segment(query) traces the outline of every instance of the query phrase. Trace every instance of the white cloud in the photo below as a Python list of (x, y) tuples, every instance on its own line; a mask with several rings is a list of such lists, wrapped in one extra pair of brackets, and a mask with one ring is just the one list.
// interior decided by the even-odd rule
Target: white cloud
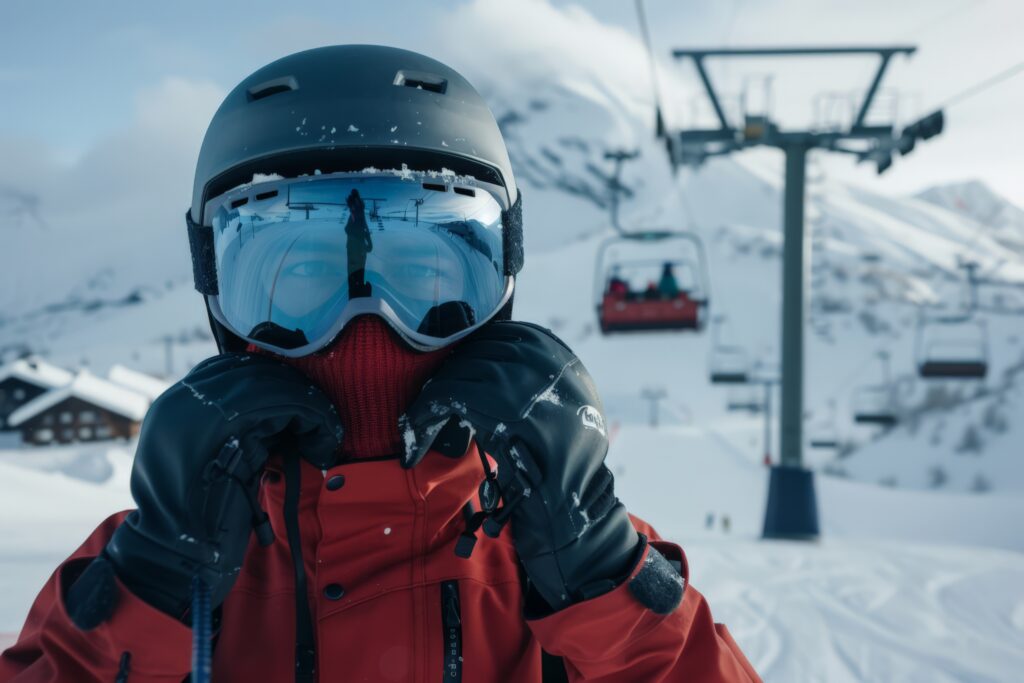
[[(508, 96), (516, 95), (525, 101), (531, 94), (522, 90), (523, 86), (533, 83), (558, 83), (598, 90), (605, 99), (653, 121), (653, 99), (647, 53), (636, 33), (601, 21), (579, 4), (557, 9), (545, 0), (523, 0), (512, 3), (499, 0), (475, 0), (455, 10), (440, 25), (442, 58), (448, 59), (469, 77)], [(687, 91), (665, 60), (659, 60), (659, 79), (669, 92)], [(509, 89), (505, 82), (520, 90)]]
[(18, 273), (33, 273), (56, 288), (27, 291), (21, 285), (8, 291), (22, 291), (16, 300), (3, 302), (20, 308), (63, 294), (58, 287), (72, 287), (104, 264), (118, 263), (126, 285), (158, 278), (179, 278), (190, 271), (183, 222), (184, 210), (189, 206), (195, 161), (207, 123), (225, 93), (213, 83), (169, 77), (138, 93), (130, 125), (96, 141), (70, 164), (60, 162), (61, 152), (51, 147), (46, 140), (0, 137), (0, 188), (37, 197), (46, 228), (15, 230), (12, 225), (0, 225), (5, 243), (4, 255), (18, 255)]

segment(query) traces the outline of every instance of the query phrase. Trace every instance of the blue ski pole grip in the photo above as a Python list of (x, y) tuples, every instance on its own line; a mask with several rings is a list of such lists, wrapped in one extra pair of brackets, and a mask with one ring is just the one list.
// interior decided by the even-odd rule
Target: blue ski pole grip
[(192, 672), (191, 679), (192, 683), (210, 683), (211, 679), (212, 658), (211, 593), (210, 588), (197, 574), (192, 581), (192, 628), (193, 632), (192, 655)]

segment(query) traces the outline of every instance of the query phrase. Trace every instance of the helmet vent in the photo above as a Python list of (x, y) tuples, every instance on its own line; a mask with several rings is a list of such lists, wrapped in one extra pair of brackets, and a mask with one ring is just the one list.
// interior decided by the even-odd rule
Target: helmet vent
[(454, 193), (471, 197), (475, 197), (475, 190), (471, 188), (457, 187), (457, 186), (453, 188)]
[(448, 82), (446, 79), (434, 74), (418, 71), (400, 70), (396, 73), (393, 84), (397, 86), (402, 86), (429, 91), (440, 94), (445, 94)]
[(258, 201), (260, 201), (274, 197), (278, 196), (278, 190), (272, 190), (270, 191), (264, 192), (256, 194), (255, 199)]
[(298, 89), (298, 84), (296, 80), (293, 76), (286, 76), (269, 80), (259, 84), (250, 87), (247, 91), (248, 100), (251, 102), (266, 98), (280, 93), (293, 91)]
[(230, 203), (230, 208), (234, 209), (244, 205), (248, 203), (248, 197), (244, 197), (235, 200)]
[(422, 187), (427, 190), (435, 191), (440, 192), (446, 192), (447, 187), (443, 184), (439, 184), (423, 182)]

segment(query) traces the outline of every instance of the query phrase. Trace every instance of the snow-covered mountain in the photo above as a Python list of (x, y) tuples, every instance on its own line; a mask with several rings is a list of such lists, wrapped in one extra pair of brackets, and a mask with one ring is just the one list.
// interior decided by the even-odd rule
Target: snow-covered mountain
[(919, 198), (955, 212), (986, 226), (994, 237), (1019, 252), (1024, 249), (1024, 210), (1000, 196), (983, 183), (975, 180), (966, 182), (946, 184), (930, 188), (918, 194)]

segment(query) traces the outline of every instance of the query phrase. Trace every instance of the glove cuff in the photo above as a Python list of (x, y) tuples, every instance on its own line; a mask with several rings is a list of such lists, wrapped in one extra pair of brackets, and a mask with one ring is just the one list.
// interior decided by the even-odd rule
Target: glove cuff
[(70, 619), (80, 629), (84, 631), (92, 630), (110, 618), (117, 606), (118, 592), (113, 566), (107, 558), (101, 555), (91, 560), (83, 567), (87, 559), (77, 560), (65, 567), (62, 578), (71, 583), (64, 590), (64, 605)]
[[(648, 545), (646, 537), (642, 536), (643, 540), (641, 551), (642, 565), (629, 582), (628, 587), (636, 600), (657, 614), (666, 615), (674, 611), (682, 600), (685, 588), (685, 580), (681, 574), (664, 555), (652, 546)], [(647, 550), (646, 557), (642, 551)]]

